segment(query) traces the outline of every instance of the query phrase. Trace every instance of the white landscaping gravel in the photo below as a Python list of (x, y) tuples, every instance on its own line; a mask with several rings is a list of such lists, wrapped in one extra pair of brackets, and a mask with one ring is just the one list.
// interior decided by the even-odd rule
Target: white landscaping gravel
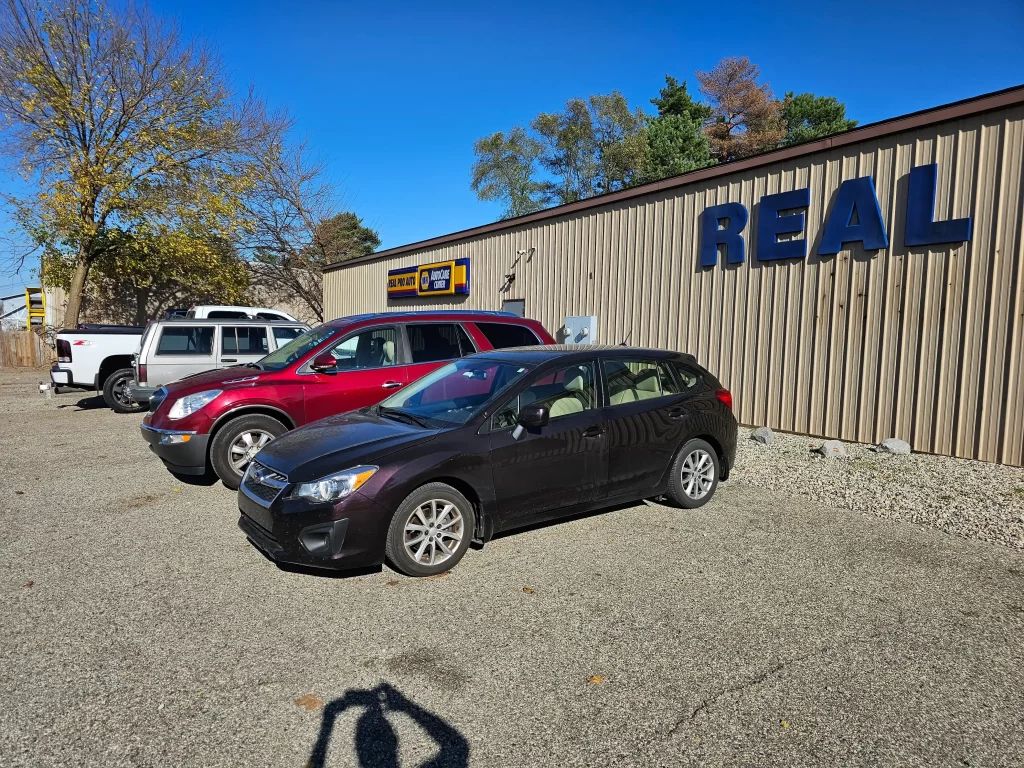
[(814, 451), (824, 440), (776, 432), (773, 444), (765, 445), (750, 439), (751, 429), (741, 428), (733, 481), (806, 498), (826, 507), (851, 509), (880, 517), (933, 527), (952, 534), (984, 540), (1024, 550), (1024, 469), (1020, 468), (942, 456), (920, 454), (901, 456), (874, 452), (869, 445), (846, 443), (848, 458), (826, 459)]

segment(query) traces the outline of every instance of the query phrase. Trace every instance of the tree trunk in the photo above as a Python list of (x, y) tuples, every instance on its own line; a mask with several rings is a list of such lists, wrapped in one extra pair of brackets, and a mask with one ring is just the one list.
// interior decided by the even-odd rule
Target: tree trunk
[(84, 254), (80, 252), (68, 293), (68, 301), (64, 319), (64, 328), (75, 328), (79, 322), (85, 286), (90, 265)]

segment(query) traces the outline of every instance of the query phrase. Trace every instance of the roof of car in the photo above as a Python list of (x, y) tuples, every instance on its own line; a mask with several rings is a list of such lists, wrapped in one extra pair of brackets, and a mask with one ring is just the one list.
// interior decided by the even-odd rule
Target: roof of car
[(547, 345), (512, 347), (478, 353), (478, 356), (484, 356), (537, 364), (558, 358), (576, 359), (597, 356), (604, 358), (615, 356), (629, 357), (660, 358), (693, 357), (684, 353), (671, 350), (629, 347), (618, 345), (602, 345), (598, 344), (582, 345), (557, 344)]
[(536, 322), (509, 312), (474, 310), (427, 310), (425, 311), (408, 311), (361, 314), (337, 318), (325, 324), (333, 326), (342, 326), (357, 322), (362, 322), (376, 320), (390, 320), (399, 321), (403, 320), (458, 319), (470, 320), (475, 319), (491, 319), (509, 321)]
[(203, 318), (171, 317), (153, 321), (152, 323), (194, 325), (198, 324), (207, 325), (230, 325), (235, 326), (244, 325), (304, 326), (308, 327), (307, 323), (295, 320), (280, 320), (237, 318)]

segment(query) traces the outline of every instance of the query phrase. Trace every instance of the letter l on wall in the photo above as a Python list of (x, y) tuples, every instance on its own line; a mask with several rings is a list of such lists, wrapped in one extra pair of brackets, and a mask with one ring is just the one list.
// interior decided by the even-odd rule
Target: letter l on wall
[(969, 241), (971, 236), (972, 221), (970, 217), (939, 222), (934, 221), (934, 210), (938, 164), (929, 164), (910, 169), (904, 244), (908, 247)]

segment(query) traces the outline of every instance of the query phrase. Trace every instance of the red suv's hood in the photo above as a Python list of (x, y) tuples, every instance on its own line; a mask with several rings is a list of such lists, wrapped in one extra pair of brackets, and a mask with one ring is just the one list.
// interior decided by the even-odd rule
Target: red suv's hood
[(230, 389), (245, 386), (251, 386), (272, 374), (257, 368), (241, 366), (234, 366), (229, 368), (216, 369), (193, 375), (165, 385), (168, 395), (177, 394), (188, 394), (209, 389)]

